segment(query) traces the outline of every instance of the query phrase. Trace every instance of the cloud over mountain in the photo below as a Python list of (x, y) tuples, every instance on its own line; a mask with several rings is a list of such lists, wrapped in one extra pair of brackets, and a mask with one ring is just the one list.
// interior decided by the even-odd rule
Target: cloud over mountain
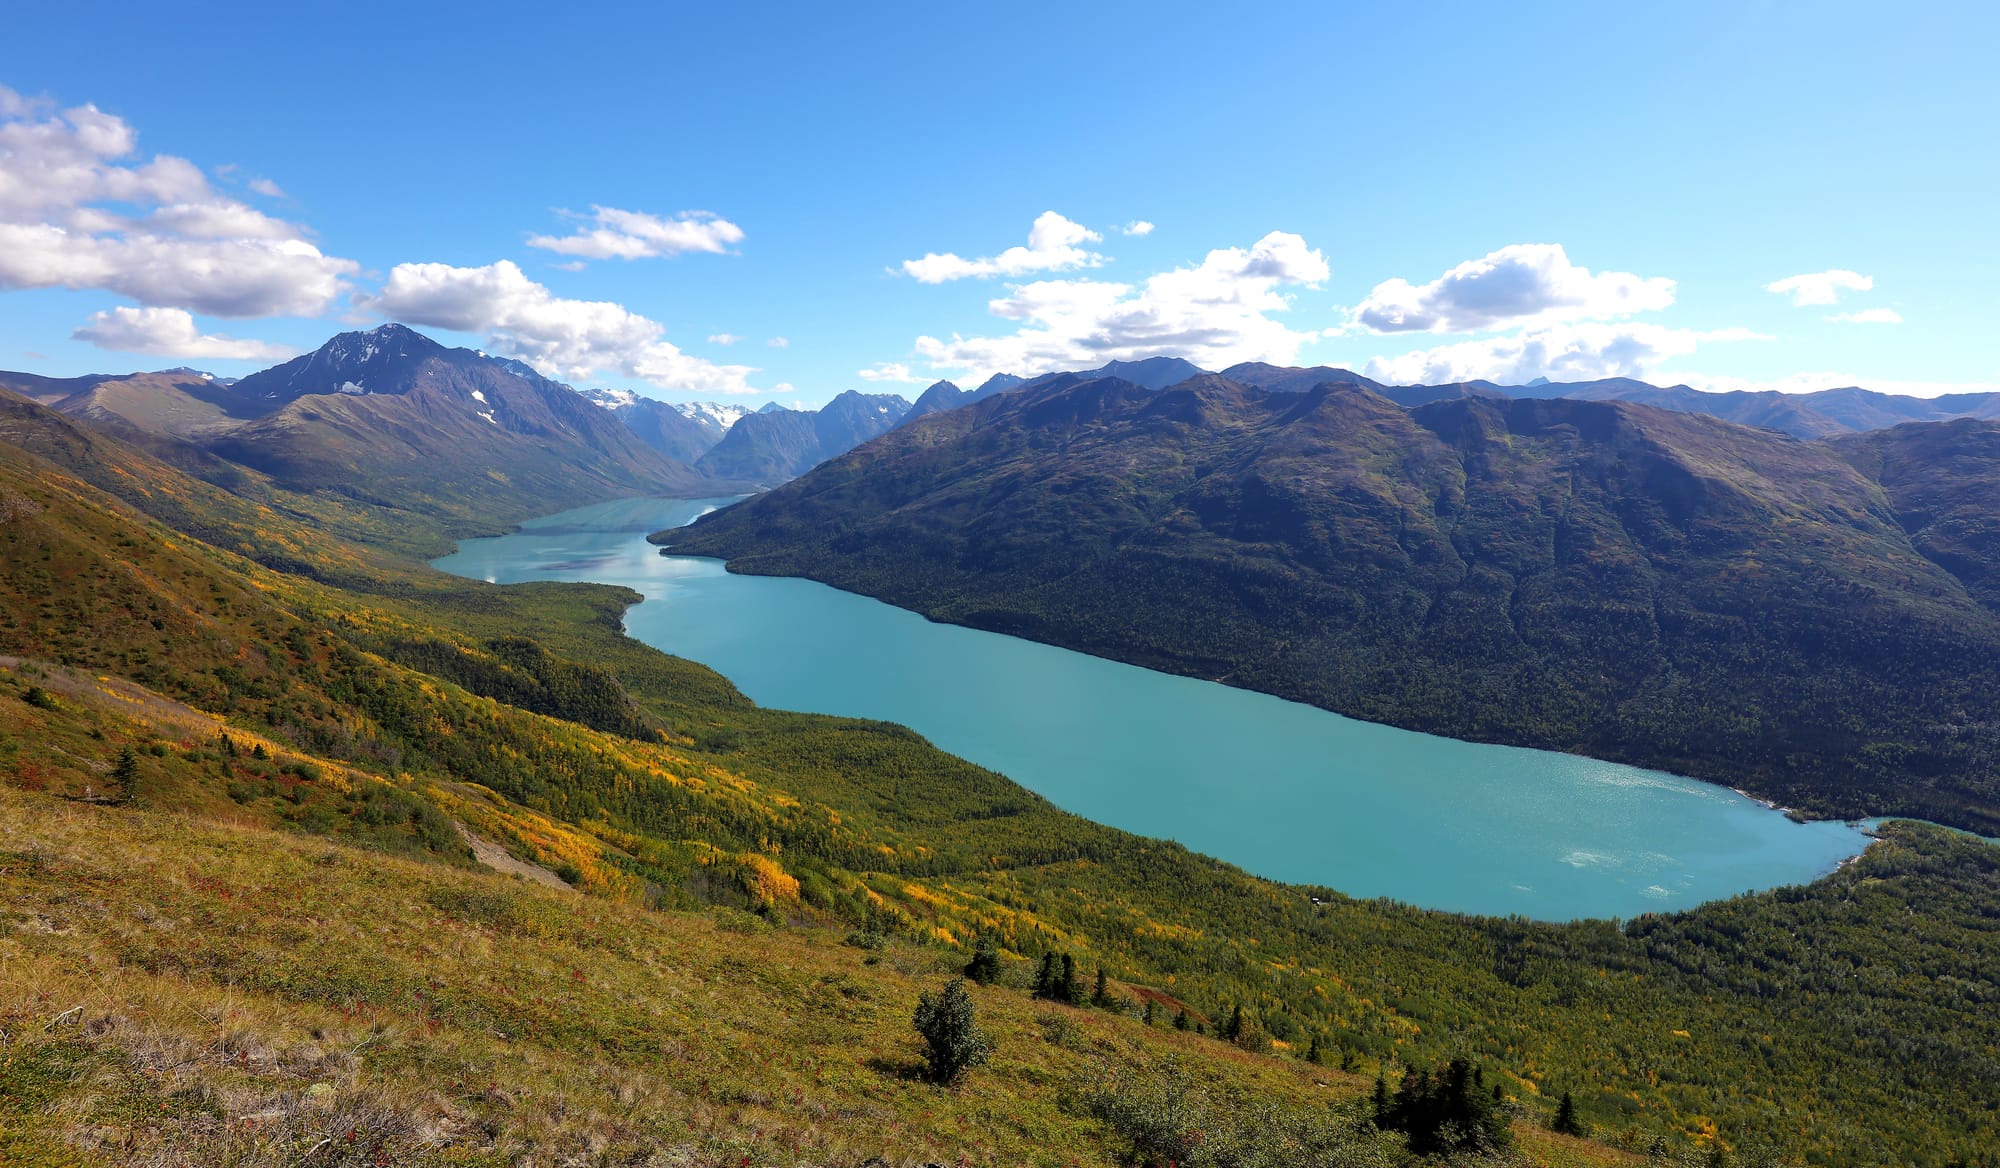
[(1249, 247), (1212, 250), (1199, 265), (1157, 273), (1138, 285), (1082, 279), (1041, 281), (1015, 287), (987, 306), (994, 316), (1023, 325), (1015, 332), (993, 336), (918, 337), (914, 349), (935, 369), (1027, 373), (1098, 366), (1108, 361), (1174, 355), (1211, 369), (1254, 359), (1287, 364), (1317, 332), (1293, 330), (1274, 317), (1292, 306), (1286, 287), (1316, 284), (1329, 274), (1326, 258), (1296, 234), (1273, 231)]
[(1587, 322), (1526, 329), (1502, 336), (1459, 342), (1369, 361), (1363, 370), (1371, 379), (1398, 384), (1440, 384), (1481, 379), (1516, 385), (1542, 376), (1557, 381), (1590, 380), (1609, 377), (1644, 377), (1669, 358), (1691, 354), (1703, 344), (1772, 339), (1746, 329), (1696, 330), (1633, 322)]
[(1016, 276), (1037, 272), (1070, 270), (1101, 266), (1104, 256), (1080, 248), (1081, 243), (1100, 242), (1103, 236), (1051, 210), (1038, 216), (1031, 227), (1026, 247), (1014, 246), (993, 257), (965, 259), (953, 253), (929, 253), (922, 258), (904, 261), (900, 270), (920, 282), (934, 284), (971, 277)]
[(1457, 333), (1551, 324), (1563, 321), (1607, 318), (1666, 308), (1674, 302), (1675, 281), (1664, 278), (1643, 278), (1627, 272), (1593, 272), (1571, 262), (1560, 244), (1515, 244), (1458, 265), (1428, 283), (1417, 286), (1397, 277), (1378, 284), (1353, 311), (1353, 321), (1377, 333), (1425, 332)]
[(188, 311), (172, 308), (120, 306), (93, 314), (88, 323), (74, 332), (72, 338), (111, 351), (190, 359), (281, 361), (297, 354), (292, 347), (201, 332)]
[(369, 308), (391, 319), (489, 336), (489, 347), (562, 377), (581, 380), (607, 371), (645, 380), (662, 389), (725, 393), (757, 392), (746, 379), (757, 370), (744, 365), (719, 365), (685, 353), (664, 338), (665, 327), (616, 303), (562, 298), (530, 279), (510, 260), (479, 267), (460, 267), (439, 263), (397, 264), (380, 294), (366, 302)]

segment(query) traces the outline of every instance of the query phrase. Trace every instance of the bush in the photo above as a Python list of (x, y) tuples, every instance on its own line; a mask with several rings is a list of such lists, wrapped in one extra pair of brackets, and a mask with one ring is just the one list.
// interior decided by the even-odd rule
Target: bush
[(941, 1085), (949, 1085), (957, 1081), (966, 1071), (987, 1061), (992, 1051), (992, 1042), (977, 1028), (975, 1007), (962, 979), (952, 979), (938, 995), (922, 993), (912, 1019), (914, 1027), (925, 1039), (929, 1079)]

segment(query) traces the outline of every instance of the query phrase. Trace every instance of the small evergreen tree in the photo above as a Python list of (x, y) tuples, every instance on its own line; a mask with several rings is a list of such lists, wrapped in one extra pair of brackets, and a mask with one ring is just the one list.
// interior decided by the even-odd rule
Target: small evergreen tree
[(1110, 998), (1107, 975), (1104, 967), (1100, 965), (1097, 969), (1094, 989), (1091, 996), (1091, 1002), (1095, 1007), (1104, 1008), (1110, 1004)]
[(1378, 1128), (1385, 1128), (1389, 1126), (1391, 1107), (1391, 1097), (1386, 1083), (1386, 1071), (1379, 1071), (1374, 1087), (1371, 1102), (1373, 1121)]
[(1151, 1027), (1156, 1024), (1156, 1004), (1153, 999), (1147, 998), (1144, 1005), (1142, 1019), (1144, 1025)]
[(1061, 971), (1058, 957), (1053, 952), (1044, 954), (1034, 987), (1033, 996), (1042, 999), (1054, 999), (1059, 996), (1061, 989)]
[(1243, 1036), (1244, 1030), (1244, 1021), (1242, 1008), (1239, 1004), (1234, 1007), (1231, 1015), (1222, 1032), (1222, 1037), (1230, 1041), (1235, 1041)]
[(1192, 1024), (1188, 1011), (1183, 1007), (1174, 1020), (1173, 1025), (1176, 1030), (1185, 1031), (1189, 1030)]
[(111, 777), (118, 796), (123, 799), (129, 799), (134, 795), (139, 775), (139, 761), (136, 751), (128, 744), (120, 751), (111, 773)]
[[(1459, 1153), (1486, 1154), (1506, 1150), (1512, 1143), (1506, 1115), (1497, 1108), (1468, 1059), (1455, 1058), (1436, 1074), (1416, 1068), (1406, 1073), (1386, 1111), (1379, 1111), (1378, 1126), (1406, 1133), (1410, 1151), (1420, 1156), (1447, 1155)], [(1378, 1101), (1387, 1094), (1385, 1081), (1377, 1090)]]
[(1000, 966), (997, 948), (990, 939), (981, 938), (976, 942), (973, 956), (964, 969), (964, 975), (976, 983), (984, 985), (991, 985), (999, 978)]
[(1319, 1036), (1315, 1033), (1311, 1039), (1308, 1050), (1305, 1057), (1307, 1062), (1317, 1065), (1323, 1063), (1324, 1059)]
[(1061, 991), (1061, 999), (1073, 1005), (1081, 1005), (1086, 1000), (1083, 987), (1077, 976), (1075, 963), (1072, 955), (1064, 954), (1062, 958), (1060, 987)]
[(913, 1016), (913, 1027), (925, 1038), (929, 1079), (941, 1085), (949, 1085), (957, 1081), (966, 1071), (987, 1061), (992, 1049), (991, 1041), (977, 1028), (975, 1007), (962, 979), (952, 979), (938, 995), (922, 993)]
[(28, 704), (37, 708), (53, 711), (57, 708), (57, 703), (53, 696), (38, 685), (29, 685), (23, 696), (23, 700)]
[(1582, 1137), (1585, 1133), (1584, 1126), (1577, 1112), (1572, 1093), (1566, 1089), (1562, 1095), (1550, 1129), (1559, 1134)]

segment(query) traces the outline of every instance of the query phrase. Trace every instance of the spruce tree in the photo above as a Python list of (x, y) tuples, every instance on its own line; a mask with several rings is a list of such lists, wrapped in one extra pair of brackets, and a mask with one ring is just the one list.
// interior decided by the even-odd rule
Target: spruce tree
[(1045, 954), (1035, 982), (1033, 996), (1042, 999), (1053, 999), (1058, 996), (1060, 989), (1060, 968), (1057, 956), (1051, 952)]
[(1561, 1098), (1550, 1129), (1560, 1134), (1580, 1137), (1585, 1134), (1582, 1122), (1577, 1113), (1572, 1093), (1566, 1089)]
[(139, 775), (139, 761), (136, 751), (128, 744), (120, 752), (114, 765), (111, 775), (118, 796), (123, 799), (129, 799), (134, 795)]
[(1091, 998), (1091, 1003), (1095, 1006), (1101, 1008), (1107, 1007), (1109, 1003), (1109, 993), (1107, 976), (1104, 967), (1100, 965), (1096, 971), (1095, 985)]
[(1186, 1031), (1190, 1029), (1192, 1024), (1188, 1011), (1183, 1007), (1177, 1015), (1173, 1023), (1174, 1028), (1181, 1031)]
[(1000, 968), (997, 946), (989, 939), (981, 937), (975, 944), (974, 954), (964, 970), (964, 976), (979, 984), (986, 985), (993, 984), (999, 976)]
[(1147, 998), (1144, 1005), (1142, 1019), (1144, 1025), (1151, 1027), (1155, 1025), (1156, 1015), (1156, 1003), (1151, 998)]
[(941, 1085), (951, 1085), (971, 1068), (987, 1061), (992, 1049), (991, 1041), (977, 1028), (975, 1007), (962, 979), (952, 979), (936, 997), (927, 992), (921, 994), (912, 1020), (914, 1028), (925, 1038), (929, 1079)]
[(1082, 986), (1077, 977), (1075, 963), (1072, 955), (1064, 954), (1061, 961), (1060, 992), (1061, 999), (1073, 1005), (1080, 1005), (1085, 1000)]
[(1306, 1062), (1317, 1065), (1323, 1063), (1323, 1056), (1320, 1037), (1316, 1034), (1312, 1036), (1306, 1056)]
[(1242, 1037), (1244, 1030), (1244, 1020), (1241, 1006), (1239, 1004), (1234, 1007), (1230, 1018), (1223, 1031), (1222, 1036), (1230, 1041), (1234, 1041)]

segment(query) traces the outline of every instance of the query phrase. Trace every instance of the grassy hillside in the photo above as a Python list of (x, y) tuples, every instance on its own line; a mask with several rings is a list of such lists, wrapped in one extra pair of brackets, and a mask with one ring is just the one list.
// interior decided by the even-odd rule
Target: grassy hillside
[[(933, 616), (1302, 700), (1348, 715), (1455, 737), (1565, 750), (1713, 779), (1822, 815), (1910, 814), (1993, 833), (2000, 830), (2000, 614), (1967, 589), (1972, 574), (1939, 556), (1941, 527), (1913, 543), (1892, 493), (1836, 450), (1710, 419), (1619, 403), (1453, 399), (1406, 410), (1362, 388), (1325, 386), (1303, 393), (1266, 392), (1210, 377), (1155, 393), (1118, 381), (1059, 380), (918, 421), (774, 491), (655, 537), (678, 552), (724, 557), (733, 571), (808, 576)], [(1986, 544), (1962, 538), (1950, 548), (1976, 557)]]
[[(1455, 1056), (1471, 1056), (1509, 1102), (1527, 1155), (1546, 1163), (1617, 1161), (1614, 1153), (1538, 1136), (1566, 1090), (1599, 1136), (1619, 1146), (1755, 1157), (1766, 1147), (1813, 1164), (1944, 1163), (1979, 1156), (2000, 1093), (1996, 851), (1929, 828), (1898, 827), (1862, 861), (1820, 884), (1618, 926), (1469, 919), (1260, 881), (1215, 861), (1081, 820), (895, 726), (758, 709), (712, 672), (623, 638), (617, 620), (631, 593), (591, 586), (490, 587), (348, 549), (348, 570), (374, 580), (362, 593), (202, 544), (155, 517), (245, 526), (253, 545), (285, 539), (318, 564), (344, 545), (273, 510), (209, 508), (203, 485), (100, 435), (79, 452), (64, 421), (23, 406), (11, 418), (13, 442), (70, 450), (70, 469), (6, 443), (0, 450), (0, 833), (2, 1013), (0, 1128), (10, 1162), (294, 1163), (315, 1147), (349, 1158), (608, 1161), (857, 1163), (869, 1156), (1059, 1163), (1131, 1162), (1134, 1111), (1167, 1111), (1168, 1057), (1214, 1088), (1203, 1131), (1329, 1140), (1326, 1162), (1381, 1163), (1385, 1150), (1317, 1103)], [(1001, 1051), (955, 1095), (911, 1082), (913, 997), (965, 962), (976, 937), (1002, 947), (1002, 985), (977, 992)], [(1030, 1002), (1027, 979), (1045, 953), (1066, 953), (1155, 1020)], [(1181, 1009), (1205, 1029), (1243, 1012), (1239, 1044), (1167, 1029)], [(555, 883), (543, 891), (481, 871), (475, 848)], [(1227, 1163), (1300, 1163), (1270, 1141)], [(143, 477), (130, 505), (91, 484)]]

